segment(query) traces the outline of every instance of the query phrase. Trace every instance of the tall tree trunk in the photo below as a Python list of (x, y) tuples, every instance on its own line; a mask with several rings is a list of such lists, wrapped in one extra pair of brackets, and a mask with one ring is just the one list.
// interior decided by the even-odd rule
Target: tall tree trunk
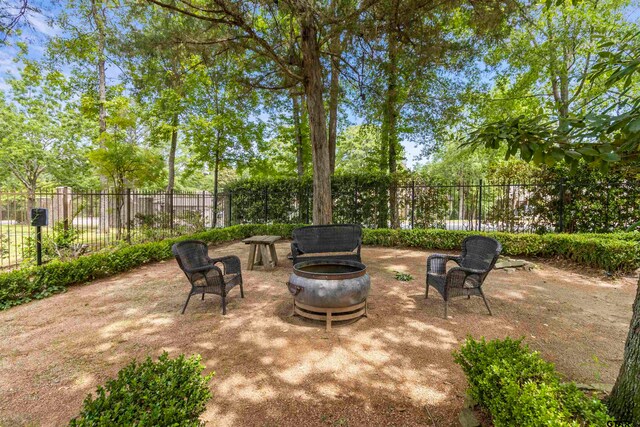
[(170, 146), (169, 154), (168, 159), (168, 183), (166, 189), (168, 193), (173, 191), (175, 186), (175, 160), (177, 148), (178, 132), (179, 118), (177, 112), (172, 119), (172, 128)]
[[(178, 125), (178, 115), (174, 114), (172, 121), (173, 130), (172, 128), (170, 149), (168, 159), (168, 182), (165, 195), (165, 210), (168, 217), (168, 221), (172, 221), (171, 217), (173, 212), (174, 204), (175, 169), (175, 159), (177, 147)], [(170, 228), (173, 224), (169, 224)]]
[(102, 134), (107, 130), (106, 121), (106, 73), (105, 69), (106, 57), (105, 53), (106, 45), (105, 16), (101, 0), (92, 0), (91, 7), (91, 13), (96, 26), (98, 47), (97, 56), (98, 86), (99, 106), (99, 121), (100, 141), (102, 141)]
[(329, 101), (329, 132), (328, 141), (331, 173), (335, 173), (336, 149), (338, 115), (339, 97), (340, 85), (339, 72), (339, 62), (342, 51), (339, 36), (335, 36), (331, 43), (332, 45), (331, 71)]
[(320, 48), (317, 38), (317, 30), (312, 11), (308, 9), (302, 14), (301, 27), (304, 85), (307, 101), (312, 149), (313, 173), (313, 224), (331, 224), (332, 218), (331, 175), (329, 150), (327, 138), (327, 126), (323, 98), (322, 65), (320, 59)]
[(640, 425), (640, 279), (639, 277), (636, 297), (633, 306), (633, 312), (627, 339), (625, 345), (623, 360), (617, 379), (610, 396), (607, 401), (610, 413), (616, 418), (616, 421), (630, 423), (630, 425)]
[(302, 177), (304, 174), (303, 144), (300, 114), (300, 108), (298, 99), (298, 95), (292, 93), (291, 96), (292, 100), (293, 116), (294, 127), (296, 143), (296, 153), (297, 171), (298, 177)]
[[(340, 60), (343, 49), (341, 41), (341, 33), (337, 33), (330, 39), (331, 65), (330, 90), (329, 95), (329, 130), (328, 141), (331, 173), (332, 175), (335, 171), (337, 132), (338, 112), (340, 84)], [(338, 0), (331, 0), (332, 13), (335, 18), (339, 18), (338, 5)]]
[(395, 33), (390, 31), (387, 49), (388, 59), (386, 70), (387, 86), (385, 103), (383, 113), (383, 118), (382, 135), (383, 145), (388, 151), (388, 162), (389, 172), (392, 176), (389, 198), (391, 227), (394, 228), (399, 228), (399, 221), (397, 209), (397, 185), (395, 176), (393, 176), (397, 171), (398, 141), (397, 123), (398, 113), (398, 102), (397, 83), (398, 65), (397, 46), (398, 42)]

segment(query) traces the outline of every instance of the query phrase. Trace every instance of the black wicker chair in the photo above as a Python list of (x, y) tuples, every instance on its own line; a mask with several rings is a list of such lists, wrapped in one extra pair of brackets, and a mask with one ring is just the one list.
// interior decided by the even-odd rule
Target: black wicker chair
[[(442, 296), (444, 300), (444, 318), (447, 318), (448, 301), (455, 297), (465, 296), (469, 298), (473, 295), (481, 296), (490, 315), (493, 315), (482, 289), (482, 285), (488, 273), (494, 266), (502, 249), (502, 245), (494, 239), (482, 236), (469, 236), (462, 243), (462, 254), (458, 256), (437, 254), (430, 255), (427, 260), (426, 298), (428, 298), (429, 286), (434, 287)], [(453, 261), (459, 265), (446, 271), (447, 261)]]
[(187, 240), (176, 243), (172, 247), (172, 251), (180, 267), (188, 279), (192, 287), (182, 310), (183, 315), (192, 295), (202, 294), (202, 301), (206, 293), (221, 295), (222, 301), (222, 314), (226, 315), (226, 298), (230, 290), (239, 284), (241, 298), (244, 298), (240, 259), (235, 256), (228, 256), (212, 259), (208, 255), (208, 247), (203, 241)]
[(291, 244), (291, 256), (294, 265), (301, 261), (334, 259), (351, 260), (361, 262), (362, 229), (360, 225), (352, 224), (334, 224), (332, 225), (306, 226), (295, 229), (292, 234), (293, 240)]

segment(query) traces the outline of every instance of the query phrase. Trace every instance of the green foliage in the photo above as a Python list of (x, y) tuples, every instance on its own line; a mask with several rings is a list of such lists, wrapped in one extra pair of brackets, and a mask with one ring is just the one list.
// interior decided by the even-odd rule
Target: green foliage
[(572, 383), (562, 383), (558, 374), (553, 365), (543, 360), (537, 352), (532, 352), (518, 340), (511, 339), (486, 341), (483, 337), (479, 342), (469, 337), (460, 350), (454, 353), (454, 359), (462, 368), (467, 377), (471, 396), (488, 410), (496, 427), (517, 425), (522, 427), (543, 425), (552, 426), (576, 426), (587, 425), (602, 426), (613, 420), (607, 414), (606, 406), (598, 399), (587, 396)]
[(255, 235), (265, 234), (289, 237), (296, 224), (278, 224), (269, 226), (257, 225), (242, 225), (210, 230), (188, 236), (141, 244), (121, 247), (119, 249), (94, 253), (69, 261), (54, 260), (41, 266), (28, 267), (23, 269), (0, 273), (0, 310), (24, 303), (36, 299), (41, 299), (58, 292), (62, 292), (69, 286), (88, 282), (98, 278), (111, 276), (149, 262), (164, 260), (172, 257), (171, 246), (178, 241), (186, 239), (197, 239), (212, 244), (240, 239)]
[[(52, 228), (52, 234), (42, 234), (42, 258), (44, 263), (56, 258), (61, 259), (72, 258), (76, 256), (77, 242), (80, 237), (81, 233), (78, 229), (69, 224), (65, 230), (64, 222), (58, 221)], [(34, 262), (36, 255), (36, 245), (37, 243), (35, 235), (27, 236), (25, 244), (26, 248), (24, 254), (26, 262)]]
[(395, 277), (397, 281), (407, 282), (413, 280), (413, 276), (410, 274), (396, 271)]
[[(306, 176), (301, 178), (249, 179), (234, 181), (225, 188), (232, 193), (231, 216), (232, 223), (283, 222), (309, 222), (311, 217), (312, 189), (311, 177)], [(397, 174), (351, 172), (335, 174), (332, 178), (333, 223), (358, 223), (371, 228), (388, 226), (389, 210), (389, 190), (393, 184), (410, 186), (410, 178)], [(415, 214), (416, 226), (423, 227), (432, 227), (443, 226), (442, 221), (446, 216), (449, 202), (447, 193), (436, 187), (425, 187), (416, 192)], [(398, 209), (409, 209), (410, 200), (406, 198), (399, 198)], [(416, 176), (417, 184), (425, 182), (424, 178)]]
[[(119, 96), (107, 102), (106, 106), (109, 113), (107, 121), (107, 131), (100, 135), (100, 140), (98, 146), (88, 154), (89, 161), (95, 166), (98, 173), (108, 178), (115, 191), (122, 192), (128, 185), (140, 188), (156, 188), (164, 178), (164, 161), (161, 155), (154, 151), (140, 146), (139, 135), (141, 133), (139, 115), (140, 109), (130, 98)], [(120, 208), (121, 202), (116, 202), (116, 209)]]
[(117, 378), (109, 380), (104, 387), (97, 387), (95, 399), (91, 394), (85, 399), (83, 409), (78, 417), (70, 421), (69, 427), (92, 426), (171, 426), (189, 426), (196, 427), (205, 424), (198, 419), (211, 395), (208, 384), (214, 374), (201, 376), (204, 367), (200, 362), (200, 356), (185, 357), (181, 355), (174, 359), (169, 358), (168, 353), (164, 352), (155, 363), (148, 357), (142, 364), (134, 361), (119, 371)]
[(9, 240), (8, 236), (2, 233), (0, 233), (0, 261), (3, 259), (7, 258), (9, 253)]
[(519, 234), (499, 232), (486, 232), (428, 229), (403, 230), (387, 229), (364, 229), (363, 244), (387, 246), (401, 246), (418, 247), (424, 249), (459, 250), (465, 237), (472, 235), (485, 235), (496, 239), (502, 243), (504, 255), (521, 256), (560, 257), (584, 265), (612, 272), (630, 272), (640, 267), (640, 245), (638, 241), (639, 233), (617, 233), (609, 235), (573, 234)]

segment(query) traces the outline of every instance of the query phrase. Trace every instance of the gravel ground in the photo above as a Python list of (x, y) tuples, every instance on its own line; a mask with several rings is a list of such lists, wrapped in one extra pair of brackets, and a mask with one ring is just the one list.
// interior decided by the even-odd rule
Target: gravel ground
[[(488, 315), (480, 298), (458, 299), (450, 304), (450, 320), (442, 319), (443, 301), (436, 292), (424, 300), (425, 260), (429, 253), (421, 250), (364, 247), (362, 255), (372, 278), (368, 317), (351, 324), (337, 325), (328, 335), (320, 323), (291, 316), (292, 305), (285, 283), (291, 268), (286, 241), (276, 246), (282, 264), (273, 271), (243, 271), (246, 298), (241, 301), (238, 290), (232, 291), (227, 316), (221, 316), (219, 297), (208, 295), (204, 301), (193, 297), (185, 315), (179, 314), (189, 286), (174, 260), (147, 265), (124, 274), (70, 289), (65, 293), (0, 312), (0, 425), (63, 425), (79, 412), (84, 397), (134, 358), (157, 357), (161, 352), (201, 354), (207, 372), (216, 371), (211, 386), (214, 396), (202, 418), (214, 426), (455, 426), (462, 405), (466, 382), (460, 368), (454, 364), (451, 352), (459, 347), (467, 335), (491, 338), (524, 336), (527, 343), (554, 363), (566, 378), (583, 383), (613, 383), (619, 368), (636, 286), (634, 277), (607, 279), (599, 272), (551, 261), (535, 260), (539, 268), (532, 271), (492, 271), (484, 285), (495, 316)], [(211, 248), (211, 255), (238, 254), (245, 265), (249, 249), (240, 242)], [(413, 281), (396, 281), (395, 271), (411, 273)]]

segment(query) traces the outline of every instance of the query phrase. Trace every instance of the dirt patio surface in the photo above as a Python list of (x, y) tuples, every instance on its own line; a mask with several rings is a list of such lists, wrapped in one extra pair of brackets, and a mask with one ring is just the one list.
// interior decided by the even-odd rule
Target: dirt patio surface
[[(287, 241), (276, 245), (281, 264), (275, 271), (243, 271), (246, 299), (240, 299), (238, 288), (231, 292), (227, 316), (221, 316), (220, 297), (192, 298), (185, 315), (179, 314), (190, 286), (174, 260), (147, 265), (122, 275), (71, 288), (65, 293), (0, 312), (0, 425), (64, 425), (79, 412), (84, 398), (134, 358), (156, 357), (166, 350), (172, 355), (200, 353), (207, 372), (216, 371), (210, 386), (214, 396), (202, 418), (212, 426), (457, 426), (457, 415), (462, 406), (467, 381), (451, 354), (468, 336), (494, 338), (525, 336), (526, 342), (553, 363), (566, 378), (582, 383), (613, 383), (619, 369), (637, 281), (633, 276), (607, 280), (600, 272), (576, 268), (561, 268), (560, 263), (535, 261), (539, 268), (532, 271), (493, 271), (484, 286), (495, 316), (489, 316), (480, 297), (455, 299), (449, 306), (450, 320), (443, 319), (443, 301), (433, 289), (428, 300), (424, 300), (425, 261), (430, 252), (411, 249), (364, 247), (361, 255), (373, 280), (369, 301), (369, 317), (348, 325), (338, 325), (327, 335), (323, 324), (290, 316), (293, 307), (285, 283), (291, 270)], [(245, 268), (249, 248), (240, 242), (211, 248), (211, 256), (238, 254)], [(395, 271), (410, 273), (414, 279), (408, 283), (395, 280)]]

